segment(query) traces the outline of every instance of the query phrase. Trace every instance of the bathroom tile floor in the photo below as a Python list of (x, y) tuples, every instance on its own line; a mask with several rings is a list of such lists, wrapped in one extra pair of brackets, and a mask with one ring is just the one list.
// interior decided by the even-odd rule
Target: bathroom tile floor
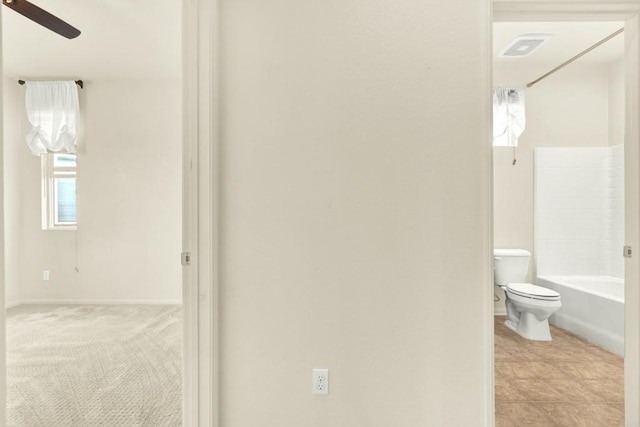
[(505, 316), (495, 316), (495, 379), (496, 427), (537, 426), (581, 426), (607, 427), (624, 426), (623, 358), (609, 352), (559, 328), (551, 326), (552, 342), (533, 341), (522, 338), (504, 325)]

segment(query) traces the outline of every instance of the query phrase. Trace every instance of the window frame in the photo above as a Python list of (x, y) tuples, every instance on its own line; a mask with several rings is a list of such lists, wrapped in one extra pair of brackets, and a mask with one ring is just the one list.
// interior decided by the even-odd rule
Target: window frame
[[(65, 223), (56, 221), (58, 205), (57, 201), (57, 189), (55, 183), (56, 179), (63, 178), (75, 178), (77, 186), (77, 157), (75, 153), (48, 153), (41, 156), (42, 200), (42, 230), (77, 230), (77, 187), (76, 188), (76, 221), (72, 223)], [(73, 156), (76, 160), (75, 166), (68, 166), (56, 165), (56, 158), (59, 156)]]

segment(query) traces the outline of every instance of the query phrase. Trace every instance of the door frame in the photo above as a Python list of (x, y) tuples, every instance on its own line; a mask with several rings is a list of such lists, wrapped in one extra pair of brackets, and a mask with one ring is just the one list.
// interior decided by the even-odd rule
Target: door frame
[[(640, 136), (638, 125), (638, 116), (640, 112), (640, 89), (638, 83), (638, 70), (639, 54), (638, 35), (640, 18), (640, 3), (627, 3), (602, 1), (595, 3), (579, 2), (546, 3), (493, 0), (493, 22), (546, 21), (625, 21), (625, 93), (626, 97), (625, 108), (625, 243), (640, 250)], [(625, 261), (625, 347), (624, 370), (625, 396), (625, 425), (640, 425), (640, 408), (637, 403), (640, 398), (640, 257), (636, 256)], [(493, 334), (493, 330), (486, 332)]]
[(219, 370), (218, 287), (218, 208), (219, 204), (218, 181), (218, 83), (218, 0), (182, 0), (182, 13), (183, 117), (183, 252), (191, 252), (191, 265), (183, 267), (184, 357), (183, 366), (183, 426), (219, 426)]
[[(182, 192), (182, 252), (191, 252), (192, 264), (182, 268), (183, 320), (183, 426), (219, 426), (218, 359), (219, 350), (218, 321), (218, 280), (217, 276), (218, 236), (217, 218), (218, 206), (218, 180), (216, 175), (218, 154), (217, 119), (217, 75), (218, 63), (217, 34), (218, 0), (182, 0)], [(0, 403), (0, 425), (6, 424), (6, 345), (0, 353)], [(4, 308), (4, 230), (0, 226), (0, 304)], [(0, 174), (0, 223), (4, 223), (3, 208), (4, 195), (2, 174)], [(3, 311), (0, 315), (0, 341), (4, 342), (7, 322)], [(4, 138), (0, 132), (0, 145), (4, 145)], [(0, 103), (0, 125), (3, 119)], [(0, 42), (2, 39), (2, 29), (0, 20)], [(0, 165), (4, 155), (0, 149)], [(0, 80), (0, 95), (4, 83)], [(0, 69), (3, 59), (0, 55)]]

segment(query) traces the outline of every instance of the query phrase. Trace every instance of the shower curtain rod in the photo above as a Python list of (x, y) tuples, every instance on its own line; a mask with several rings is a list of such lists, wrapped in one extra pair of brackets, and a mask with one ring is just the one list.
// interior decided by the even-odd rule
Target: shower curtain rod
[(529, 88), (540, 81), (561, 69), (583, 56), (623, 32), (625, 28), (620, 28), (620, 29), (586, 49), (563, 63), (557, 67), (548, 72), (537, 79), (527, 84), (526, 87)]
[[(75, 80), (75, 83), (82, 89), (84, 84), (82, 80)], [(25, 83), (25, 81), (23, 80), (18, 80), (18, 82), (20, 85), (24, 85)]]

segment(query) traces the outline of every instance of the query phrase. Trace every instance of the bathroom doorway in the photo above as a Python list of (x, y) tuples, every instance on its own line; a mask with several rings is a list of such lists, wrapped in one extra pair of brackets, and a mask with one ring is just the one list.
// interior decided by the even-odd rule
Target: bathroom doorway
[[(517, 147), (494, 147), (494, 247), (524, 249), (532, 253), (526, 282), (557, 290), (561, 295), (563, 307), (582, 306), (589, 313), (600, 313), (593, 300), (581, 300), (578, 304), (568, 290), (540, 280), (543, 275), (593, 275), (623, 278), (629, 283), (638, 284), (637, 261), (622, 258), (622, 246), (637, 243), (637, 223), (623, 220), (637, 217), (637, 127), (634, 123), (637, 111), (637, 15), (629, 12), (598, 15), (601, 22), (581, 20), (580, 12), (543, 12), (505, 10), (496, 5), (493, 30), (494, 48), (493, 74), (495, 86), (524, 87), (560, 64), (621, 28), (625, 31), (573, 63), (524, 90), (526, 123)], [(623, 402), (637, 402), (638, 320), (637, 285), (622, 290), (622, 304), (615, 309), (622, 325), (616, 333), (623, 346), (599, 341), (606, 333), (584, 340), (585, 330), (576, 327), (574, 316), (554, 315), (551, 321), (552, 344), (545, 350), (545, 343), (526, 340), (503, 326), (505, 313), (504, 292), (496, 287), (495, 357), (496, 417), (499, 421), (522, 421), (511, 418), (518, 408), (538, 417), (577, 419), (581, 412), (597, 409), (606, 420), (625, 420), (629, 426), (639, 421), (638, 407)], [(526, 59), (497, 58), (497, 54), (519, 35), (550, 35), (550, 39)], [(587, 191), (595, 188), (604, 200), (593, 202), (602, 207), (602, 212), (586, 211), (587, 202), (578, 200), (580, 195), (592, 197)], [(581, 403), (561, 402), (552, 396), (565, 396), (573, 384), (588, 392), (578, 398)], [(591, 368), (602, 360), (600, 375), (572, 363), (583, 350)], [(600, 387), (612, 405), (585, 406), (584, 402), (596, 399)], [(567, 197), (561, 187), (572, 180), (585, 184)], [(588, 170), (606, 178), (602, 184), (579, 174)], [(578, 237), (572, 236), (558, 218), (577, 228)], [(552, 405), (541, 405), (524, 401), (541, 399), (554, 401)], [(548, 210), (555, 196), (559, 210)], [(617, 368), (620, 376), (616, 385), (613, 379)], [(579, 39), (583, 47), (569, 47)], [(513, 399), (505, 398), (511, 392)]]

